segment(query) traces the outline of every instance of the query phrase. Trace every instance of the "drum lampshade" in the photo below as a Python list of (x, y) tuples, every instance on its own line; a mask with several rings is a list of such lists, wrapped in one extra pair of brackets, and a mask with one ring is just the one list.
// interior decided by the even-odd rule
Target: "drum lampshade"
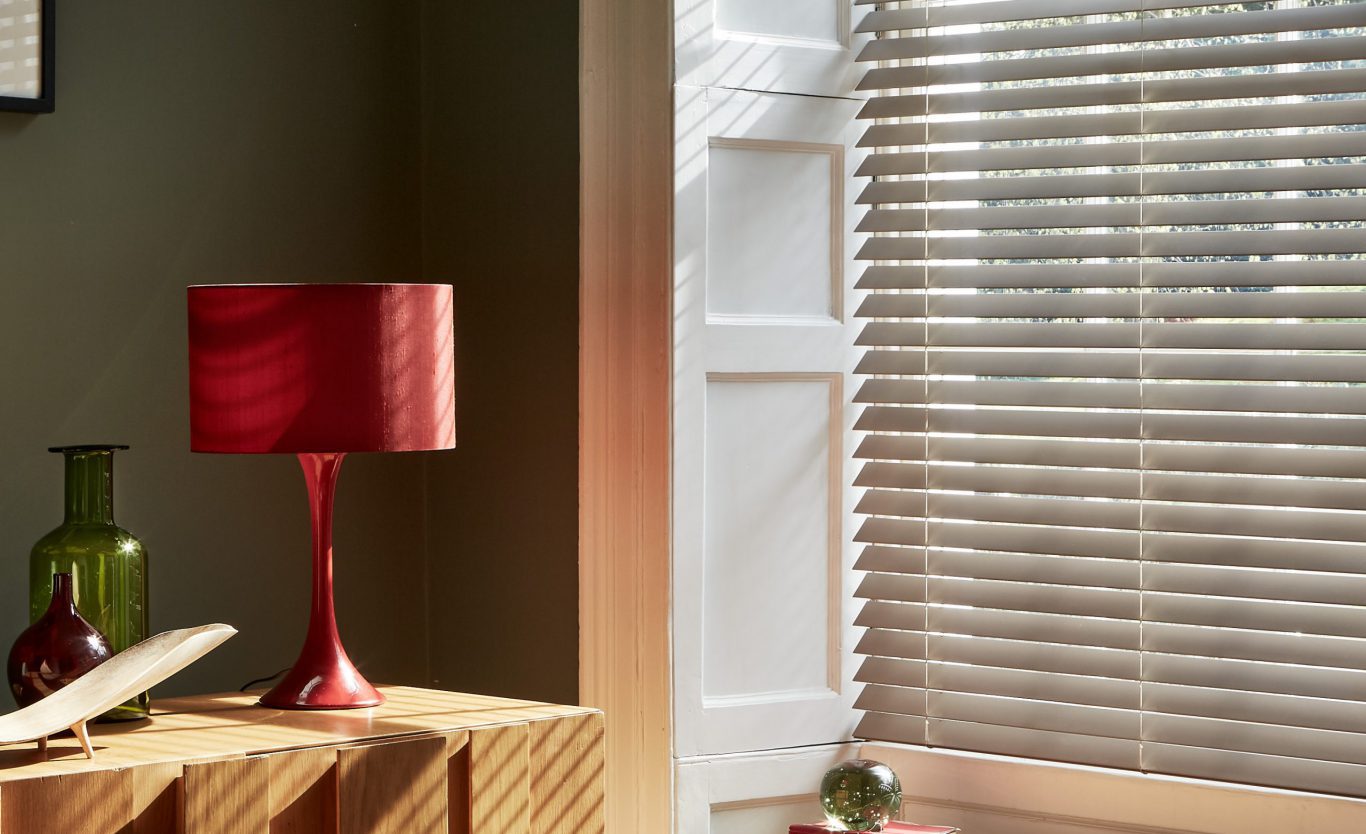
[(188, 292), (191, 449), (198, 452), (243, 453), (363, 452), (447, 449), (455, 447), (452, 287), (434, 284), (255, 284), (189, 286)]

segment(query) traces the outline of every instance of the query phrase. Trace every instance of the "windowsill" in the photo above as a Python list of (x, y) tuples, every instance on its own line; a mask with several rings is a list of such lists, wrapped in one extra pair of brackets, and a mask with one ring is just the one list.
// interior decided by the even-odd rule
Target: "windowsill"
[(1303, 834), (1366, 830), (1366, 800), (1212, 781), (871, 741), (862, 747), (864, 756), (889, 763), (902, 781), (907, 805), (925, 805), (975, 814), (1046, 820), (1107, 831), (1215, 834), (1246, 834), (1251, 831)]

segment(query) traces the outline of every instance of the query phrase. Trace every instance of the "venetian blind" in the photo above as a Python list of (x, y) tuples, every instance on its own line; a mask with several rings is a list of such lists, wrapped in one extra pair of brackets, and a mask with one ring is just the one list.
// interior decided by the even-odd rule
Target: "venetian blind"
[(1215, 5), (1177, 0), (1000, 0), (928, 3), (880, 3), (864, 17), (867, 105), (863, 259), (860, 404), (861, 570), (861, 737), (1366, 796), (1366, 291), (1366, 2), (1279, 0)]

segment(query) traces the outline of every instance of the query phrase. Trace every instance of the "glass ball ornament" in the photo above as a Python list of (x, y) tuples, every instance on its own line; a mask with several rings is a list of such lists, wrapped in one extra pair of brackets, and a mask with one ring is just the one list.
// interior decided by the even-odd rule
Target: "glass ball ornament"
[(821, 805), (828, 820), (840, 830), (857, 832), (880, 831), (900, 810), (902, 794), (899, 779), (889, 766), (872, 760), (856, 759), (840, 763), (828, 771), (822, 779), (820, 793)]

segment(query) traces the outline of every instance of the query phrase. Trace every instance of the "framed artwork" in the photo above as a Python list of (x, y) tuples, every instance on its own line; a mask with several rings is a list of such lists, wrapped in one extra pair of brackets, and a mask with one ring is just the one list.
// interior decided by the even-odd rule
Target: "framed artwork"
[(0, 0), (0, 110), (41, 113), (54, 111), (55, 45), (55, 0)]

